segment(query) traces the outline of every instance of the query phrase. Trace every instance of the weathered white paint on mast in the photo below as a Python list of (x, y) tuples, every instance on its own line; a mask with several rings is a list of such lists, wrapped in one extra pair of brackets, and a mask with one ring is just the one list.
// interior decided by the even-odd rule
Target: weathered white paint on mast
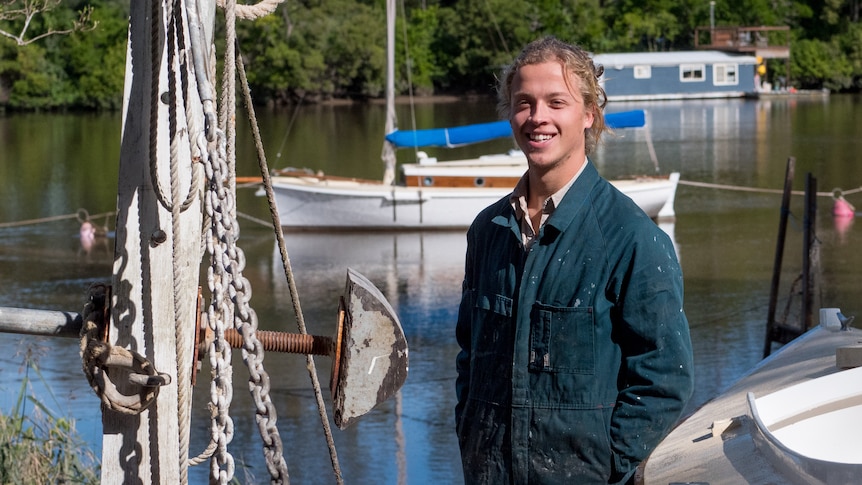
[[(117, 205), (116, 241), (112, 285), (112, 298), (110, 340), (112, 344), (136, 350), (152, 362), (157, 370), (172, 375), (171, 385), (163, 386), (155, 403), (138, 416), (127, 416), (103, 409), (102, 483), (179, 483), (178, 401), (173, 269), (174, 252), (171, 211), (158, 202), (150, 172), (150, 110), (152, 102), (158, 104), (156, 161), (159, 184), (166, 200), (170, 201), (170, 138), (168, 122), (169, 106), (157, 98), (168, 91), (168, 68), (179, 74), (179, 65), (167, 66), (166, 21), (163, 14), (156, 36), (151, 34), (152, 0), (131, 2)], [(201, 234), (202, 214), (200, 196), (182, 213), (177, 252), (183, 277), (179, 290), (184, 307), (179, 310), (190, 342), (194, 341), (194, 319), (201, 253)], [(191, 183), (191, 161), (187, 130), (180, 129), (179, 157), (180, 189), (184, 197)], [(196, 91), (192, 88), (196, 127), (203, 130), (203, 121)], [(183, 92), (177, 92), (179, 128), (185, 125)], [(159, 60), (158, 72), (152, 72), (154, 54)], [(151, 88), (153, 82), (159, 82), (157, 91)], [(162, 13), (168, 2), (160, 2)], [(191, 373), (190, 367), (181, 371)]]

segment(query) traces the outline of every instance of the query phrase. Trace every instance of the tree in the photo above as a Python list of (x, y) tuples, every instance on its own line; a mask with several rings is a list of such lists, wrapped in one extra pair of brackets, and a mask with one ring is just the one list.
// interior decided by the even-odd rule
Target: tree
[(462, 0), (450, 8), (440, 8), (440, 30), (434, 43), (434, 49), (438, 54), (442, 68), (448, 75), (440, 80), (442, 89), (452, 91), (489, 93), (494, 83), (494, 76), (511, 60), (521, 47), (541, 34), (538, 25), (534, 22), (533, 7), (527, 0)]
[(69, 35), (66, 41), (52, 49), (55, 53), (54, 61), (61, 64), (71, 79), (75, 79), (76, 94), (74, 103), (76, 107), (99, 110), (104, 109), (120, 109), (122, 105), (128, 32), (128, 7), (114, 2), (106, 2), (93, 9), (92, 16), (99, 27), (90, 31), (77, 31)]
[(74, 99), (73, 87), (67, 75), (61, 67), (51, 62), (45, 49), (38, 45), (32, 44), (20, 48), (13, 52), (13, 58), (0, 60), (0, 78), (7, 87), (3, 96), (10, 107), (18, 109), (53, 109), (71, 105)]
[(281, 4), (282, 15), (273, 15), (251, 22), (243, 22), (238, 25), (238, 37), (248, 64), (249, 80), (253, 90), (272, 94), (278, 100), (342, 97), (374, 97), (382, 94), (385, 84), (385, 40), (384, 15), (380, 6), (370, 6), (351, 0), (330, 0), (310, 6)]
[(810, 40), (804, 39), (795, 43), (793, 47), (793, 54), (791, 58), (791, 77), (799, 83), (802, 88), (819, 88), (823, 87), (833, 90), (838, 90), (846, 88), (852, 85), (852, 68), (847, 59), (836, 45), (818, 40)]
[[(612, 19), (611, 25), (615, 47), (621, 51), (645, 50), (650, 51), (665, 51), (678, 44), (685, 45), (689, 42), (684, 34), (685, 23), (681, 22), (676, 9), (680, 3), (668, 0), (652, 0), (645, 2), (636, 2), (631, 0), (617, 3), (612, 7), (605, 10), (605, 18)], [(682, 37), (682, 42), (677, 41)]]
[[(445, 79), (446, 73), (440, 68), (438, 55), (434, 48), (435, 33), (440, 29), (439, 8), (434, 6), (423, 9), (412, 9), (407, 16), (406, 27), (403, 19), (399, 17), (396, 45), (400, 45), (396, 52), (396, 63), (397, 69), (401, 74), (397, 75), (396, 89), (400, 91), (407, 91), (410, 87), (416, 95), (430, 95), (435, 93), (435, 81)], [(406, 49), (401, 45), (405, 35), (407, 44)], [(409, 60), (404, 58), (409, 55)]]

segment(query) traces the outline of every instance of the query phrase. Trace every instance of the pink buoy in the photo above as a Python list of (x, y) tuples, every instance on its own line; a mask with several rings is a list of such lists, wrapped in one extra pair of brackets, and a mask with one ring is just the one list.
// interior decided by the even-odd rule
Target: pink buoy
[(86, 221), (81, 224), (79, 232), (80, 240), (81, 245), (85, 252), (89, 252), (93, 248), (96, 236), (96, 228), (90, 221)]
[(834, 203), (833, 210), (833, 215), (837, 217), (855, 217), (855, 207), (844, 199), (843, 195), (839, 189), (834, 189), (833, 194)]

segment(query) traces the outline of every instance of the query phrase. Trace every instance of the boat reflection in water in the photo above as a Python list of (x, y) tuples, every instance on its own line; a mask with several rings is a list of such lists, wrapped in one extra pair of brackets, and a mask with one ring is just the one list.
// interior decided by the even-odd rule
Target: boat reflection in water
[[(389, 231), (385, 232), (302, 232), (285, 234), (285, 242), (292, 267), (296, 273), (298, 280), (307, 277), (312, 285), (316, 281), (337, 281), (342, 280), (347, 267), (355, 269), (375, 283), (397, 311), (401, 305), (435, 307), (450, 301), (454, 311), (458, 305), (466, 251), (466, 231)], [(273, 286), (276, 293), (288, 295), (288, 289), (277, 269), (282, 267), (280, 254), (276, 243), (273, 252)], [(662, 220), (657, 223), (671, 238), (677, 248), (674, 238), (675, 226), (674, 220)]]
[[(285, 235), (285, 242), (290, 260), (298, 281), (307, 278), (310, 284), (315, 285), (320, 281), (337, 281), (342, 279), (347, 267), (355, 269), (375, 283), (397, 311), (406, 300), (412, 305), (437, 306), (446, 303), (438, 298), (445, 295), (449, 299), (460, 299), (460, 290), (466, 247), (465, 231), (429, 231), (399, 232), (300, 232)], [(285, 283), (275, 283), (285, 279), (279, 274), (274, 274), (274, 286), (277, 292), (287, 294)], [(276, 244), (273, 253), (273, 269), (281, 268), (281, 257)]]

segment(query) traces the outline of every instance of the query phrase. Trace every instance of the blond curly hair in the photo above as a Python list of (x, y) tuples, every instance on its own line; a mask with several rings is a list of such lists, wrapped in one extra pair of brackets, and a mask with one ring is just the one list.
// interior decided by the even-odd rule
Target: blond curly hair
[(587, 155), (591, 154), (599, 144), (603, 133), (609, 131), (604, 119), (603, 110), (607, 102), (606, 93), (599, 83), (599, 79), (603, 73), (603, 65), (596, 66), (587, 52), (578, 46), (566, 43), (552, 36), (548, 36), (529, 43), (509, 66), (505, 68), (499, 80), (497, 93), (498, 97), (497, 111), (501, 118), (509, 119), (511, 112), (511, 86), (515, 75), (522, 66), (556, 61), (562, 65), (567, 76), (578, 76), (580, 91), (586, 109), (593, 111), (594, 119), (592, 127), (585, 130), (585, 150)]

